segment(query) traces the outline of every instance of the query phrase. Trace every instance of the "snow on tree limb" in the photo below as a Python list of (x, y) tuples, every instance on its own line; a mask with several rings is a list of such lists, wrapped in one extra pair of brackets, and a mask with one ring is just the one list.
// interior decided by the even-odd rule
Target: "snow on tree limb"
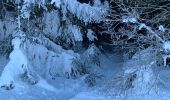
[[(83, 21), (87, 23), (92, 22), (98, 22), (102, 21), (102, 20), (105, 16), (107, 13), (107, 9), (106, 7), (98, 6), (91, 6), (88, 4), (83, 3), (83, 4), (79, 2), (76, 0), (63, 0), (62, 2), (64, 3), (65, 6), (66, 4), (66, 9), (70, 11), (72, 13), (78, 18)], [(61, 2), (61, 1), (62, 0), (52, 0), (51, 4), (52, 3), (55, 3), (56, 6), (59, 7), (59, 5), (58, 1), (60, 1)], [(61, 5), (63, 4), (61, 3)]]
[(143, 23), (141, 23), (139, 27), (139, 31), (140, 30), (143, 28), (144, 28), (150, 33), (156, 37), (160, 42), (164, 43), (165, 41), (159, 36), (157, 36), (159, 35), (155, 33), (151, 28), (152, 27), (147, 26)]
[(100, 22), (103, 18), (104, 16), (107, 12), (105, 8), (99, 7), (94, 7), (84, 3), (82, 4), (78, 2), (76, 1), (78, 0), (66, 0), (65, 2), (67, 5), (67, 9), (77, 16), (77, 17), (85, 22), (94, 22), (92, 21), (96, 22)]

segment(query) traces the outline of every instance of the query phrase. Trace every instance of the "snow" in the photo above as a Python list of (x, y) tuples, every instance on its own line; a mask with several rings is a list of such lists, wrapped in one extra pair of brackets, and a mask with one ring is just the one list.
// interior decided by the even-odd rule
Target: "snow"
[(45, 9), (47, 8), (44, 6), (46, 2), (44, 1), (46, 0), (24, 0), (24, 2), (22, 6), (21, 7), (21, 11), (20, 9), (22, 18), (29, 19), (30, 17), (31, 9), (30, 9), (32, 5), (36, 5), (35, 4), (39, 5), (40, 8), (40, 6), (43, 7)]
[(8, 62), (8, 59), (5, 57), (1, 55), (0, 56), (0, 73), (2, 73), (3, 69)]
[[(170, 41), (167, 41), (163, 43), (163, 47), (162, 47), (164, 52), (167, 53), (169, 53), (170, 49)], [(162, 57), (163, 57), (164, 65), (165, 67), (167, 64), (167, 58), (170, 58), (170, 54), (163, 54)]]
[(170, 79), (169, 80), (170, 77), (169, 76), (170, 72), (169, 71), (164, 69), (165, 70), (163, 70), (159, 72), (159, 77), (158, 75), (159, 80), (165, 87), (169, 88), (170, 86), (170, 81), (169, 83)]
[[(15, 38), (11, 41), (14, 48), (9, 57), (9, 61), (0, 55), (0, 71), (1, 75), (0, 80), (0, 86), (8, 86), (14, 88), (11, 90), (5, 90), (2, 88), (0, 88), (0, 95), (1, 99), (6, 100), (137, 100), (135, 99), (144, 100), (169, 100), (170, 96), (169, 88), (170, 86), (169, 84), (170, 80), (168, 76), (170, 74), (168, 70), (163, 70), (157, 67), (156, 60), (156, 55), (152, 48), (148, 48), (142, 51), (137, 52), (131, 59), (127, 61), (123, 59), (123, 54), (102, 54), (98, 48), (93, 44), (85, 51), (77, 53), (72, 50), (66, 50), (64, 49), (53, 41), (42, 35), (35, 37), (28, 37), (33, 39), (33, 42), (26, 40), (23, 42), (20, 38)], [(63, 15), (62, 19), (58, 10), (45, 13), (43, 20), (46, 26), (43, 31), (46, 35), (51, 36), (55, 38), (60, 35), (63, 35), (63, 37), (73, 42), (79, 42), (83, 41), (83, 35), (81, 32), (81, 27), (74, 25), (68, 20), (67, 15), (68, 11), (72, 13), (79, 19), (86, 23), (96, 22), (100, 22), (107, 12), (107, 7), (100, 2), (100, 0), (94, 0), (94, 5), (92, 6), (88, 4), (78, 2), (77, 0), (52, 0), (51, 4), (55, 3), (56, 8), (62, 8), (62, 15)], [(30, 18), (30, 8), (33, 4), (37, 4), (45, 9), (45, 0), (25, 0), (21, 10), (22, 16), (24, 18)], [(88, 72), (75, 78), (70, 77), (73, 73), (77, 75), (79, 70), (73, 63), (75, 60), (79, 61), (84, 64), (80, 65), (84, 67), (91, 69)], [(16, 26), (9, 23), (0, 24), (0, 30), (3, 34), (3, 37), (6, 37), (5, 33), (9, 34), (12, 33), (15, 29), (10, 29), (10, 28)], [(24, 81), (21, 77), (26, 71), (32, 74), (32, 78), (37, 78), (38, 82), (35, 84), (30, 84)], [(85, 79), (90, 75), (96, 73), (100, 75), (99, 78), (95, 79), (95, 84), (93, 87), (89, 87), (89, 86)], [(122, 23), (137, 23), (137, 18), (130, 16), (122, 16)], [(159, 38), (155, 31), (151, 30), (153, 29), (142, 22), (139, 26), (140, 31), (143, 27), (153, 35)], [(94, 41), (96, 39), (95, 35), (92, 30), (88, 29), (87, 37), (90, 41)], [(165, 42), (163, 41), (163, 49), (168, 52), (170, 51), (170, 41)], [(165, 66), (170, 55), (162, 55), (164, 60), (164, 66)], [(66, 21), (66, 27), (64, 30), (61, 21)], [(22, 27), (20, 22), (20, 16), (18, 16), (18, 24), (19, 28)], [(165, 31), (164, 27), (160, 25), (159, 30), (163, 32)], [(5, 30), (3, 25), (7, 26), (9, 28)], [(24, 47), (20, 45), (24, 43)], [(34, 72), (36, 73), (34, 77)], [(9, 33), (9, 31), (13, 31)]]
[(75, 25), (74, 26), (70, 25), (68, 29), (69, 30), (70, 30), (74, 37), (74, 40), (77, 41), (82, 41), (83, 39), (82, 32), (81, 34), (80, 28)]
[(78, 59), (79, 55), (74, 53), (74, 52), (70, 50), (66, 52), (63, 52), (61, 55), (61, 59), (64, 59), (62, 60), (63, 62), (63, 70), (62, 70), (64, 74), (69, 73), (67, 74), (71, 75), (73, 65), (72, 67), (72, 64), (73, 60), (77, 58), (74, 57), (77, 57)]
[(95, 38), (93, 31), (89, 29), (88, 30), (87, 36), (90, 41), (95, 41), (93, 40), (98, 38), (96, 36)]
[(117, 86), (114, 81), (114, 79), (120, 75), (122, 75), (122, 69), (123, 65), (121, 55), (115, 55), (107, 54), (106, 56), (102, 56), (101, 66), (103, 69), (104, 78), (94, 87), (91, 88), (87, 87), (83, 81), (83, 76), (78, 79), (64, 79), (60, 77), (56, 78), (56, 80), (46, 79), (40, 79), (39, 83), (35, 85), (29, 85), (20, 81), (16, 81), (16, 87), (13, 89), (8, 91), (6, 90), (0, 89), (0, 97), (4, 100), (55, 100), (104, 100), (137, 100), (135, 99), (142, 100), (169, 100), (170, 97), (168, 88), (169, 84), (168, 83), (169, 79), (167, 80), (169, 73), (169, 71), (162, 71), (159, 77), (161, 79), (161, 83), (163, 81), (166, 86), (166, 89), (163, 85), (159, 85), (159, 90), (156, 95), (153, 91), (149, 94), (143, 95), (136, 95), (135, 92), (131, 92), (134, 94), (129, 95), (123, 94), (125, 95), (115, 95), (114, 93), (119, 91), (115, 88), (115, 84), (118, 88), (120, 85)]
[(162, 55), (163, 60), (164, 64), (165, 67), (167, 64), (167, 58), (170, 58), (170, 55)]
[(94, 0), (93, 3), (94, 1), (94, 6), (101, 6), (101, 1), (99, 0)]
[(143, 29), (141, 28), (146, 28), (147, 26), (143, 23), (141, 23), (139, 27), (139, 30)]
[[(18, 38), (14, 38), (12, 41), (12, 45), (14, 46), (14, 50), (11, 53), (9, 59), (10, 57), (10, 60), (6, 66), (5, 67), (2, 73), (0, 80), (0, 86), (6, 85), (7, 83), (7, 86), (12, 83), (16, 81), (14, 80), (18, 80), (19, 76), (20, 75), (24, 73), (28, 70), (28, 62), (26, 57), (20, 48), (21, 42), (22, 41)], [(19, 60), (21, 61), (18, 61)]]
[(59, 12), (57, 9), (56, 11), (52, 11), (48, 13), (45, 13), (43, 17), (43, 21), (46, 25), (46, 27), (44, 29), (44, 33), (49, 35), (50, 33), (50, 36), (56, 37), (60, 34), (58, 34), (60, 26), (60, 22), (61, 20), (60, 19)]
[(27, 100), (55, 100), (55, 95), (54, 97), (55, 93), (54, 92), (48, 91), (45, 89), (41, 88), (37, 86), (30, 86), (26, 84), (19, 82), (17, 82), (16, 87), (12, 90), (9, 91), (3, 90), (1, 88), (0, 93), (0, 97), (4, 99), (2, 100), (24, 100), (22, 99)]
[(61, 0), (52, 0), (51, 3), (51, 4), (55, 3), (55, 6), (59, 8), (60, 8), (61, 2)]
[[(0, 33), (1, 33), (0, 37), (1, 41), (2, 39), (6, 39), (11, 33), (15, 32), (17, 25), (17, 24), (11, 21), (1, 21), (0, 19)], [(13, 20), (11, 19), (9, 18), (9, 20)]]
[(163, 48), (165, 51), (170, 51), (170, 41), (166, 41), (165, 43), (164, 41)]
[(21, 14), (22, 18), (29, 18), (30, 16), (30, 12), (32, 12), (28, 9), (32, 3), (33, 5), (35, 1), (33, 0), (24, 0), (24, 5), (22, 5), (20, 12), (21, 10)]
[(56, 93), (57, 93), (57, 91), (55, 87), (51, 85), (45, 80), (41, 78), (40, 81), (35, 85), (41, 88), (48, 90), (46, 91), (50, 91)]
[[(33, 85), (29, 85), (24, 82), (17, 80), (15, 82), (15, 88), (9, 91), (6, 91), (2, 89), (0, 89), (0, 97), (1, 97), (5, 100), (23, 100), (21, 99), (25, 98), (25, 100), (63, 100), (79, 100), (79, 98), (94, 98), (92, 99), (98, 98), (103, 100), (107, 97), (103, 96), (105, 95), (101, 96), (100, 97), (98, 91), (94, 92), (93, 89), (88, 88), (84, 82), (83, 79), (83, 77), (81, 77), (75, 80), (73, 79), (65, 79), (61, 77), (59, 77), (54, 80), (50, 79), (43, 79), (41, 78), (39, 82), (37, 84)], [(114, 65), (112, 63), (112, 61), (109, 57), (109, 60), (105, 59), (102, 63), (107, 69), (109, 72), (107, 76), (110, 76), (109, 73), (114, 73), (110, 70), (108, 70), (108, 66)], [(73, 55), (75, 54), (71, 51), (67, 51), (69, 52), (63, 52), (64, 59), (69, 60), (71, 59), (69, 55), (71, 54)], [(108, 65), (107, 64), (106, 66), (106, 61), (111, 63), (107, 63)], [(114, 66), (112, 66), (113, 68), (114, 70)], [(56, 64), (58, 64), (57, 62)], [(89, 94), (90, 93), (92, 94)]]
[[(37, 72), (40, 76), (47, 77), (49, 78), (58, 76), (65, 77), (69, 77), (72, 71), (73, 66), (72, 63), (74, 59), (79, 59), (79, 54), (74, 52), (71, 50), (65, 50), (59, 46), (57, 45), (51, 44), (51, 42), (45, 39), (44, 42), (47, 42), (48, 45), (52, 45), (52, 46), (57, 48), (55, 50), (51, 49), (51, 50), (44, 46), (39, 44), (31, 44), (28, 40), (27, 44), (28, 46), (26, 48), (26, 53), (30, 62), (33, 67), (32, 69)], [(33, 49), (36, 48), (38, 49)]]
[(147, 24), (143, 23), (140, 23), (139, 26), (139, 30), (143, 29), (142, 28), (146, 29), (149, 33), (150, 34), (156, 37), (156, 39), (160, 42), (164, 43), (165, 42), (154, 30), (150, 27), (145, 25)]
[(112, 99), (108, 97), (103, 96), (98, 93), (94, 92), (96, 91), (92, 92), (89, 93), (89, 91), (87, 92), (83, 92), (78, 94), (74, 97), (69, 100), (113, 100), (113, 97)]
[[(105, 8), (108, 8), (102, 6), (106, 6), (102, 4), (93, 6), (90, 6), (90, 5), (83, 3), (83, 4), (78, 2), (77, 0), (62, 0), (64, 1), (58, 0), (53, 0), (51, 1), (52, 5), (54, 2), (56, 6), (60, 8), (61, 6), (62, 10), (62, 13), (59, 12), (59, 10), (53, 11), (52, 11), (49, 13), (45, 13), (45, 15), (43, 17), (43, 21), (46, 25), (43, 32), (49, 36), (54, 37), (61, 37), (68, 43), (72, 43), (74, 46), (76, 42), (81, 42), (83, 39), (83, 35), (80, 28), (76, 25), (72, 25), (70, 21), (68, 20), (67, 16), (68, 10), (74, 14), (77, 17), (81, 20), (86, 23), (96, 22), (100, 22), (107, 12)], [(92, 41), (97, 38), (93, 35), (92, 30), (88, 30), (88, 37), (90, 41)], [(22, 7), (29, 6), (25, 8), (26, 10), (26, 12), (24, 13), (29, 13), (29, 11), (28, 9), (30, 5), (28, 4), (33, 4), (36, 2), (29, 2), (29, 3), (25, 1), (27, 3)], [(66, 21), (66, 24), (64, 30), (61, 21)], [(60, 17), (61, 13), (63, 15), (61, 19)], [(95, 1), (95, 2), (99, 4), (99, 1)], [(28, 14), (24, 14), (26, 15)]]
[(122, 22), (125, 23), (136, 23), (137, 21), (138, 20), (134, 17), (128, 16), (123, 16), (122, 18)]
[(66, 5), (67, 5), (67, 9), (78, 17), (78, 18), (86, 23), (91, 22), (98, 22), (102, 21), (103, 17), (105, 16), (107, 12), (107, 8), (101, 7), (103, 6), (98, 7), (92, 6), (89, 5), (84, 3), (82, 4), (80, 3), (76, 0), (64, 0)]
[(165, 32), (165, 29), (163, 25), (159, 25), (159, 31), (164, 32)]

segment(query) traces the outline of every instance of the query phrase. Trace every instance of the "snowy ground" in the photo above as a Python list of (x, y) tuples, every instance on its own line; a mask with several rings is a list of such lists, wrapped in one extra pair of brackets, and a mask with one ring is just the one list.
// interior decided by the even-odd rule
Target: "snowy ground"
[[(3, 98), (3, 100), (170, 100), (170, 94), (169, 89), (170, 91), (170, 86), (168, 86), (168, 81), (166, 82), (166, 86), (161, 84), (149, 94), (140, 96), (135, 95), (131, 95), (115, 96), (113, 93), (114, 89), (114, 85), (112, 84), (112, 80), (122, 74), (122, 61), (123, 61), (120, 56), (111, 55), (113, 56), (104, 57), (106, 58), (102, 60), (101, 65), (102, 66), (104, 71), (103, 70), (104, 77), (96, 86), (92, 87), (87, 87), (83, 80), (83, 77), (80, 78), (75, 80), (71, 79), (67, 79), (59, 78), (55, 80), (48, 80), (48, 83), (54, 86), (53, 90), (49, 88), (47, 83), (42, 81), (39, 83), (35, 85), (29, 85), (20, 81), (18, 81), (15, 88), (11, 90), (6, 90), (0, 89), (0, 98)], [(3, 68), (6, 64), (9, 61), (2, 56), (0, 56), (0, 72), (2, 72)], [(166, 76), (164, 80), (170, 80), (168, 76), (170, 73), (169, 71), (163, 71), (161, 72), (165, 74), (162, 76)]]
[[(80, 79), (72, 80), (74, 79), (67, 79), (59, 78), (54, 81), (55, 80), (48, 80), (49, 84), (53, 85), (55, 87), (56, 91), (52, 91), (45, 87), (43, 87), (44, 83), (40, 82), (39, 84), (33, 85), (29, 85), (25, 83), (21, 82), (17, 82), (17, 83), (16, 87), (12, 90), (5, 90), (1, 89), (0, 92), (0, 97), (1, 97), (5, 100), (24, 100), (22, 99), (29, 100), (78, 100), (82, 99), (83, 100), (87, 100), (87, 98), (90, 100), (105, 100), (106, 98), (103, 94), (103, 96), (99, 93), (97, 89), (102, 86), (101, 85), (101, 84), (105, 84), (104, 82), (95, 87), (88, 88), (86, 84), (84, 83), (83, 78), (82, 76)], [(107, 72), (104, 76), (106, 77), (105, 80), (106, 84), (110, 79), (112, 77), (114, 77), (114, 73), (121, 69), (121, 65), (119, 63), (118, 64), (119, 60), (118, 58), (113, 58), (115, 59), (114, 61), (112, 56), (111, 58), (104, 59), (101, 64), (102, 64)], [(1, 72), (8, 61), (3, 57), (1, 56), (0, 58)], [(111, 69), (109, 71), (108, 67), (108, 65)], [(117, 66), (116, 64), (117, 63)]]

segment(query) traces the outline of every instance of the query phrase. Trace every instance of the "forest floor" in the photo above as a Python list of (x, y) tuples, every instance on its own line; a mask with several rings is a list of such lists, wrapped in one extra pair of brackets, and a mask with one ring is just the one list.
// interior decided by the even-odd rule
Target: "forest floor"
[[(160, 84), (159, 86), (150, 93), (149, 94), (137, 96), (133, 92), (132, 95), (126, 95), (126, 93), (123, 95), (116, 95), (113, 93), (118, 93), (121, 91), (117, 91), (119, 86), (114, 85), (114, 80), (115, 78), (120, 76), (123, 72), (123, 65), (122, 61), (123, 61), (122, 57), (117, 55), (112, 55), (108, 54), (107, 56), (105, 55), (101, 61), (101, 65), (103, 69), (103, 75), (104, 77), (100, 80), (98, 82), (94, 87), (89, 87), (84, 83), (83, 78), (85, 77), (81, 77), (78, 79), (70, 79), (58, 78), (54, 80), (47, 80), (48, 84), (49, 84), (54, 87), (54, 89), (50, 89), (47, 84), (47, 83), (42, 80), (38, 84), (34, 85), (29, 85), (21, 81), (17, 81), (16, 84), (15, 88), (11, 90), (8, 90), (0, 89), (0, 99), (5, 100), (170, 100), (170, 94), (169, 89), (170, 91), (170, 86), (166, 85), (166, 86)], [(0, 56), (0, 71), (1, 73), (4, 67), (8, 62), (8, 61), (4, 56)], [(165, 71), (163, 72), (166, 80), (170, 80), (169, 75), (170, 75), (170, 71)]]

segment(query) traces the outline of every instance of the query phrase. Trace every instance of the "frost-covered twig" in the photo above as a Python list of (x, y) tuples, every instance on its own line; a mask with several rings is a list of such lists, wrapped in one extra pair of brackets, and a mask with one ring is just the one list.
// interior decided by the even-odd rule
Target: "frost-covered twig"
[(150, 28), (152, 27), (147, 26), (143, 23), (139, 23), (140, 27), (139, 25), (139, 29), (140, 31), (143, 27), (144, 28), (151, 34), (157, 38), (160, 42), (164, 43), (165, 41), (159, 36), (157, 36), (159, 35)]

